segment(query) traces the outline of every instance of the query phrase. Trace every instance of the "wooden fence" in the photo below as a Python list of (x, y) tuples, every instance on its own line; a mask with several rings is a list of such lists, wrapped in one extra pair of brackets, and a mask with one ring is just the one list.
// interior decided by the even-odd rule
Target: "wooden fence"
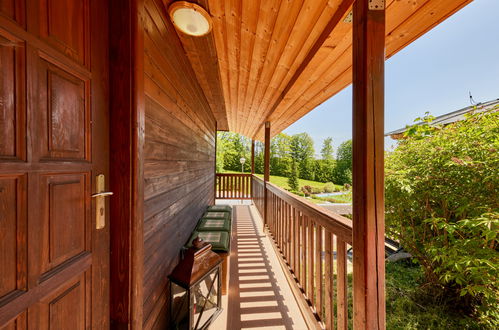
[(216, 185), (215, 190), (217, 199), (251, 199), (251, 174), (235, 173), (216, 173)]

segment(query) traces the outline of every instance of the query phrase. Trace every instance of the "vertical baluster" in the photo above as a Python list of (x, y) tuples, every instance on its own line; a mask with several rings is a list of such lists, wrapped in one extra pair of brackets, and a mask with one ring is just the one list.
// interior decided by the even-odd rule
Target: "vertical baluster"
[(249, 175), (248, 177), (244, 177), (245, 187), (244, 196), (245, 198), (249, 198), (249, 186), (250, 188)]
[(230, 195), (231, 199), (234, 199), (234, 177), (232, 176), (230, 176)]
[(306, 245), (307, 237), (307, 218), (303, 213), (302, 215), (302, 226), (301, 230), (302, 236), (302, 260), (303, 264), (301, 276), (301, 284), (305, 293), (308, 293), (307, 276), (307, 267), (309, 266), (309, 262), (307, 260), (307, 243)]
[(277, 212), (276, 197), (273, 193), (271, 193), (272, 203), (272, 208), (273, 212), (271, 220), (271, 233), (274, 238), (275, 236), (275, 225)]
[(238, 180), (239, 184), (238, 195), (239, 195), (239, 199), (241, 199), (245, 196), (243, 196), (244, 184), (243, 176), (239, 176)]
[(297, 233), (298, 253), (297, 262), (298, 260), (297, 273), (297, 277), (300, 284), (303, 285), (302, 283), (302, 279), (303, 269), (302, 271), (303, 263), (303, 247), (302, 234), (301, 229), (303, 225), (302, 222), (302, 215), (300, 211), (296, 210), (298, 220), (297, 223), (297, 229), (298, 227)]
[(288, 262), (286, 252), (286, 246), (285, 248), (286, 242), (286, 234), (287, 230), (286, 229), (287, 213), (287, 203), (285, 202), (283, 202), (283, 214), (281, 226), (282, 232), (282, 241), (281, 250), (286, 260), (286, 262)]
[(325, 321), (326, 329), (330, 330), (334, 328), (334, 309), (333, 296), (334, 298), (333, 289), (334, 289), (333, 284), (334, 271), (333, 266), (333, 255), (332, 236), (331, 231), (325, 230), (325, 240), (324, 244), (325, 248), (325, 289), (324, 293), (325, 309)]
[(293, 238), (294, 242), (295, 252), (294, 250), (295, 256), (294, 260), (295, 260), (293, 268), (296, 278), (299, 279), (300, 277), (300, 215), (297, 209), (293, 208), (293, 214), (295, 221), (295, 233)]
[(238, 199), (240, 198), (240, 193), (241, 183), (241, 179), (240, 181), (241, 175), (240, 177), (239, 175), (234, 177), (236, 184), (235, 182), (236, 187), (235, 192), (235, 198)]
[(226, 199), (226, 185), (225, 183), (226, 177), (224, 174), (221, 178), (222, 192), (223, 199)]
[(237, 188), (236, 192), (236, 196), (239, 200), (241, 197), (241, 184), (242, 186), (241, 176), (237, 176), (236, 178), (237, 184), (236, 183)]
[(337, 245), (337, 326), (338, 330), (348, 329), (348, 313), (347, 290), (347, 258), (346, 243), (336, 237)]
[(290, 225), (291, 227), (291, 241), (290, 239), (291, 247), (291, 268), (296, 277), (296, 246), (298, 243), (296, 235), (296, 224), (297, 222), (295, 209), (292, 205), (291, 207), (291, 211), (290, 215), (291, 221)]
[(283, 200), (280, 199), (280, 204), (279, 208), (280, 212), (279, 217), (279, 225), (278, 223), (279, 231), (279, 248), (281, 251), (282, 253), (282, 244), (283, 240), (282, 225), (284, 216), (283, 207), (284, 209), (284, 204)]
[(218, 182), (219, 198), (223, 198), (222, 193), (222, 178), (224, 177), (219, 176), (218, 178)]
[(316, 287), (316, 310), (320, 318), (323, 319), (323, 303), (322, 286), (323, 282), (322, 251), (322, 227), (317, 224), (316, 227), (315, 243), (316, 241), (315, 249), (316, 255), (315, 253), (316, 267), (315, 275)]
[(239, 190), (240, 186), (239, 188), (240, 182), (240, 176), (235, 176), (234, 179), (235, 184), (234, 195), (235, 199), (238, 199), (239, 197)]
[(307, 249), (308, 253), (307, 257), (309, 261), (308, 266), (308, 290), (307, 295), (310, 301), (314, 306), (314, 259), (313, 261), (314, 255), (314, 223), (312, 219), (309, 219), (308, 224), (308, 244)]
[(289, 257), (287, 253), (287, 241), (288, 225), (287, 227), (288, 219), (288, 208), (287, 210), (288, 205), (285, 201), (284, 205), (284, 209), (283, 224), (282, 223), (283, 229), (283, 253), (286, 259), (286, 262), (289, 263)]
[(277, 208), (276, 227), (276, 235), (274, 239), (275, 242), (277, 246), (279, 246), (280, 238), (280, 226), (281, 208), (281, 202), (280, 198), (276, 196), (277, 198)]
[(245, 199), (246, 197), (246, 186), (245, 177), (243, 176), (241, 176), (241, 180), (240, 178), (241, 184), (240, 197), (241, 199)]
[(292, 207), (289, 203), (288, 206), (288, 224), (287, 222), (288, 229), (288, 233), (287, 246), (290, 263), (290, 267), (294, 262), (294, 257), (292, 247), (293, 244), (292, 239), (294, 225), (293, 224), (294, 218), (293, 220), (292, 213)]
[(290, 258), (289, 257), (288, 245), (289, 225), (289, 204), (285, 203), (284, 207), (284, 211), (283, 232), (284, 232), (283, 243), (284, 255), (286, 259), (286, 261), (289, 265)]

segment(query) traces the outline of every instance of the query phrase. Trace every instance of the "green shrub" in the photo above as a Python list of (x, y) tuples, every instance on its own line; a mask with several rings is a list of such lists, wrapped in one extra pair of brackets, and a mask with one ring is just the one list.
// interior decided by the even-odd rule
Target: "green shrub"
[(323, 189), (322, 189), (318, 187), (313, 187), (312, 185), (311, 190), (311, 194), (317, 194), (322, 193)]
[(335, 191), (336, 187), (333, 183), (329, 182), (327, 182), (323, 187), (323, 192), (326, 193), (331, 193)]
[(424, 273), (424, 286), (433, 288), (435, 295), (440, 295), (462, 312), (471, 315), (483, 325), (493, 328), (499, 325), (499, 315), (493, 305), (498, 303), (499, 292), (497, 275), (499, 267), (497, 239), (492, 233), (497, 231), (497, 215), (499, 211), (499, 112), (490, 112), (472, 115), (465, 120), (442, 127), (431, 127), (431, 116), (424, 117), (425, 124), (411, 127), (407, 130), (406, 137), (386, 159), (385, 203), (387, 235), (397, 239), (419, 261)]

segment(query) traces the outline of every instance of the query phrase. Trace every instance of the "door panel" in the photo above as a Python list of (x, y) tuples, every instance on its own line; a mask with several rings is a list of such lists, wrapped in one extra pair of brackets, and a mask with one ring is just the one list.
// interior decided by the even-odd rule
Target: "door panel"
[(95, 202), (90, 198), (95, 189), (95, 176), (102, 174), (109, 178), (109, 138), (107, 0), (38, 0), (18, 1), (0, 0), (0, 329), (84, 329), (109, 327), (109, 227), (97, 231), (95, 220)]
[(4, 176), (0, 175), (0, 212), (1, 216), (0, 225), (0, 233), (2, 233), (0, 241), (0, 301), (4, 298), (9, 296), (26, 290), (27, 261), (26, 246), (26, 232), (27, 228), (26, 223), (26, 175), (10, 175)]
[(40, 10), (40, 35), (50, 44), (77, 62), (84, 65), (88, 64), (86, 58), (89, 51), (88, 43), (89, 33), (88, 14), (89, 0), (39, 0)]
[(0, 80), (0, 160), (25, 160), (25, 141), (26, 133), (25, 129), (24, 84), (24, 78), (25, 64), (24, 56), (25, 50), (23, 41), (0, 29), (0, 64), (1, 62)]
[(34, 328), (41, 330), (55, 329), (66, 330), (78, 330), (89, 329), (91, 324), (90, 291), (90, 270), (70, 280), (34, 305), (28, 311), (28, 326), (36, 325)]
[(3, 15), (8, 18), (15, 21), (20, 24), (24, 25), (24, 21), (25, 13), (24, 9), (25, 7), (25, 0), (0, 0), (0, 15)]
[(64, 159), (89, 160), (90, 133), (89, 135), (90, 122), (88, 92), (90, 87), (88, 79), (66, 71), (50, 61), (56, 62), (45, 55), (45, 58), (39, 58), (39, 65), (37, 69), (39, 78), (38, 91), (39, 104), (38, 111), (40, 124), (41, 122), (39, 135), (41, 158), (47, 160)]
[(42, 233), (37, 233), (42, 235), (42, 256), (40, 260), (42, 264), (41, 270), (42, 274), (61, 266), (65, 262), (76, 257), (86, 251), (90, 251), (90, 245), (87, 238), (90, 236), (89, 201), (87, 196), (91, 195), (89, 181), (89, 173), (72, 174), (42, 175), (40, 186), (40, 196), (42, 199), (42, 206), (40, 212), (40, 218), (43, 219), (42, 229)]

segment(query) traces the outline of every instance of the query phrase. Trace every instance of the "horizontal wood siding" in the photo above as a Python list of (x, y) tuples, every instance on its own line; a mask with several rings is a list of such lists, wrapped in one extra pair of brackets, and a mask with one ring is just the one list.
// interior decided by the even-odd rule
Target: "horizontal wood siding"
[(166, 328), (169, 294), (167, 276), (178, 262), (179, 251), (188, 238), (207, 205), (213, 203), (214, 195), (215, 120), (206, 99), (186, 56), (174, 28), (166, 16), (166, 11), (160, 0), (146, 0), (144, 15), (144, 51), (145, 95), (144, 198), (144, 329)]

